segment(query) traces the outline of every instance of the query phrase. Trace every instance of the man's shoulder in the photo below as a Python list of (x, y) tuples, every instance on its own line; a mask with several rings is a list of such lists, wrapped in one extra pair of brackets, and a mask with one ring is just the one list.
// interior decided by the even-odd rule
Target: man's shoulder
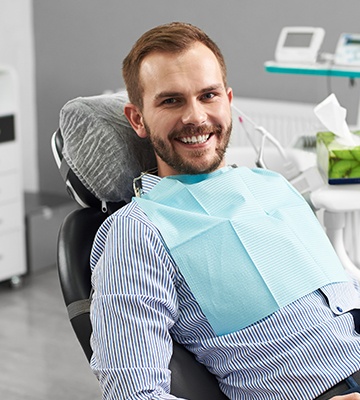
[(161, 240), (160, 236), (156, 227), (148, 218), (136, 202), (130, 202), (106, 218), (98, 230), (94, 239), (92, 250), (91, 264), (94, 266), (105, 249), (107, 243), (115, 243), (119, 247), (124, 246), (126, 247), (133, 246), (143, 241), (145, 237), (152, 238), (152, 240)]
[(136, 201), (132, 201), (127, 204), (109, 216), (102, 225), (99, 229), (108, 232), (112, 228), (117, 229), (122, 227), (133, 226), (146, 226), (151, 229), (155, 228), (153, 223), (149, 219), (143, 210), (139, 206)]

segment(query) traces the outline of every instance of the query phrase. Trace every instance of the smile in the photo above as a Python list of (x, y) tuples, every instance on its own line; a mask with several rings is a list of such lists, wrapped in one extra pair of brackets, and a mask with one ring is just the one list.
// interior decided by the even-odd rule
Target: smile
[(200, 144), (204, 143), (208, 140), (211, 135), (209, 134), (204, 134), (206, 135), (202, 135), (183, 137), (177, 139), (180, 141), (186, 144)]

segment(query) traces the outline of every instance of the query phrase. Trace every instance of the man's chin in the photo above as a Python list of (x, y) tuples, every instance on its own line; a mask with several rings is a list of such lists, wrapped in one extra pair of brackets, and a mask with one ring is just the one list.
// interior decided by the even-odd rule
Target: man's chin
[(205, 174), (213, 172), (222, 166), (223, 162), (223, 159), (219, 159), (217, 160), (213, 160), (210, 162), (203, 162), (195, 161), (192, 163), (183, 163), (179, 165), (172, 167), (176, 170), (181, 174), (195, 175), (196, 174)]

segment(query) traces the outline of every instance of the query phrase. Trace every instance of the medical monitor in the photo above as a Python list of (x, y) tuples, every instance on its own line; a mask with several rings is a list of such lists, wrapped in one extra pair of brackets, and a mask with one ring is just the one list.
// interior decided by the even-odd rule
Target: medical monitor
[(280, 62), (307, 63), (314, 63), (316, 62), (319, 50), (324, 38), (325, 32), (323, 28), (307, 27), (284, 27), (281, 32), (277, 44), (275, 54), (275, 61)]
[(341, 66), (345, 66), (360, 67), (360, 34), (356, 33), (342, 33), (339, 38), (335, 54), (335, 64)]

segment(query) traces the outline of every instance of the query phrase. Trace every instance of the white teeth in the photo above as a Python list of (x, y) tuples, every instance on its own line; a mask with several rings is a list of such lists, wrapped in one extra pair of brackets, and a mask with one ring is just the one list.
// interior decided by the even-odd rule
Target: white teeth
[(208, 139), (210, 135), (208, 133), (207, 135), (203, 135), (188, 137), (179, 138), (180, 141), (187, 144), (198, 144), (205, 143)]

